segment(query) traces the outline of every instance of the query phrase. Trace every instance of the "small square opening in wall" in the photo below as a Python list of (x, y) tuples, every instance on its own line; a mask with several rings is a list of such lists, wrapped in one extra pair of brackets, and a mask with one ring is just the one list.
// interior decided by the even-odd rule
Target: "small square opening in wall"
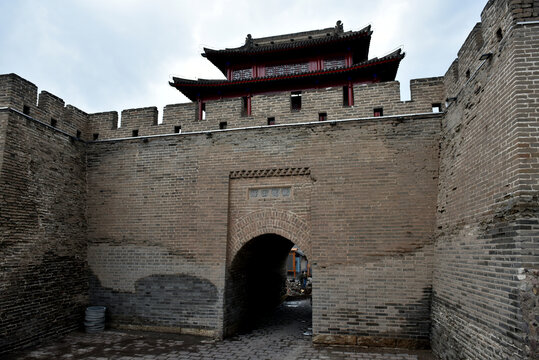
[(93, 139), (94, 141), (98, 140), (99, 134), (98, 133), (94, 133), (93, 135)]
[(50, 123), (50, 124), (52, 127), (56, 127), (57, 125), (57, 120), (53, 118), (51, 118)]
[(374, 108), (373, 111), (373, 115), (374, 117), (378, 117), (383, 116), (383, 108), (379, 107), (381, 108)]
[(267, 125), (275, 125), (275, 117), (268, 117), (267, 120)]
[(224, 122), (220, 122), (219, 125), (219, 129), (226, 129), (227, 127), (227, 123), (226, 121)]
[(290, 96), (291, 106), (291, 111), (300, 111), (301, 109), (302, 104), (301, 91), (297, 91), (295, 92), (291, 92), (291, 98)]
[(442, 111), (442, 107), (441, 103), (436, 103), (432, 104), (432, 112), (434, 113), (438, 113)]
[(325, 112), (321, 112), (317, 115), (319, 115), (319, 121), (326, 121), (327, 119), (327, 113)]
[(181, 133), (181, 127), (179, 124), (178, 126), (174, 126), (174, 133)]
[(28, 105), (24, 105), (23, 108), (23, 114), (28, 115), (30, 114), (30, 107)]
[(132, 131), (132, 137), (138, 137), (139, 135), (139, 130), (137, 129), (133, 130)]
[(81, 136), (81, 132), (82, 131), (78, 130), (76, 132), (76, 138), (80, 138)]

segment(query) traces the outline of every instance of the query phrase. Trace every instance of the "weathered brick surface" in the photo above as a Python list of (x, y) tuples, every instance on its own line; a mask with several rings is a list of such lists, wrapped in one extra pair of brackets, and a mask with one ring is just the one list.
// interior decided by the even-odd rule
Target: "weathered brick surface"
[[(193, 328), (210, 327), (217, 334), (222, 333), (224, 277), (227, 262), (250, 237), (274, 232), (296, 239), (312, 258), (315, 274), (314, 331), (323, 334), (373, 334), (383, 337), (428, 339), (430, 279), (430, 253), (433, 229), (436, 191), (439, 115), (428, 118), (342, 122), (334, 126), (328, 123), (294, 128), (267, 128), (194, 135), (182, 135), (148, 139), (95, 143), (88, 147), (88, 199), (90, 267), (102, 285), (127, 294), (135, 289), (137, 280), (146, 276), (165, 273), (188, 273), (213, 283), (218, 290), (218, 299), (212, 311), (218, 316), (195, 320), (184, 317), (173, 325)], [(310, 168), (310, 174), (293, 176), (266, 176), (230, 179), (232, 171), (288, 168)], [(248, 199), (248, 189), (288, 188), (292, 189), (290, 198)], [(259, 227), (250, 232), (251, 221), (242, 226), (242, 219), (261, 212), (269, 217), (260, 220)], [(359, 308), (372, 313), (372, 321), (356, 314), (353, 322), (349, 316)], [(160, 255), (145, 260), (149, 246)], [(390, 284), (390, 288), (376, 289), (380, 278)], [(135, 269), (137, 276), (128, 275)], [(405, 311), (408, 316), (396, 315)], [(406, 272), (406, 280), (399, 275)]]
[[(433, 350), (442, 359), (468, 358), (473, 359), (520, 359), (537, 357), (537, 345), (536, 322), (530, 321), (529, 310), (524, 311), (524, 298), (530, 296), (529, 291), (525, 296), (518, 290), (522, 285), (518, 274), (525, 269), (537, 269), (539, 256), (536, 245), (531, 244), (537, 239), (539, 174), (538, 163), (538, 90), (537, 76), (539, 49), (537, 24), (517, 24), (509, 9), (518, 2), (490, 1), (483, 12), (481, 24), (477, 25), (459, 52), (459, 59), (446, 74), (447, 97), (457, 96), (457, 101), (450, 106), (443, 122), (440, 163), (440, 185), (438, 197), (438, 231), (435, 253), (432, 342)], [(484, 62), (479, 59), (480, 54), (492, 52), (493, 58)], [(458, 78), (452, 73), (458, 65)], [(471, 69), (468, 77), (465, 69)]]
[(0, 172), (0, 295), (0, 353), (46, 340), (68, 332), (80, 327), (83, 314), (83, 306), (87, 304), (88, 292), (86, 264), (85, 163), (84, 143), (72, 140), (67, 136), (10, 110), (1, 110), (0, 128), (5, 134)]

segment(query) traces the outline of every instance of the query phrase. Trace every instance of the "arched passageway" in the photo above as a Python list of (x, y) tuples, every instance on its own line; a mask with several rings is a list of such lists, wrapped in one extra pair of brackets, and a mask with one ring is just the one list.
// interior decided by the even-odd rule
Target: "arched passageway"
[(287, 266), (287, 259), (294, 244), (284, 237), (274, 234), (265, 234), (256, 237), (247, 242), (236, 254), (227, 273), (225, 308), (225, 319), (224, 328), (226, 337), (236, 333), (250, 330), (257, 322), (261, 318), (269, 313), (286, 298)]

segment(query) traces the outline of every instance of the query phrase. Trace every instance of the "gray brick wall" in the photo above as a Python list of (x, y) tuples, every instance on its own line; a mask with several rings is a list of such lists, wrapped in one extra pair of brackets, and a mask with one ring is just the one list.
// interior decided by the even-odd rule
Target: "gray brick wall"
[[(537, 150), (532, 144), (538, 142), (537, 121), (537, 81), (533, 80), (537, 71), (538, 24), (518, 24), (513, 16), (520, 5), (527, 12), (529, 3), (514, 1), (490, 1), (483, 12), (481, 24), (476, 26), (459, 52), (459, 57), (445, 77), (447, 97), (457, 96), (457, 100), (449, 108), (443, 122), (440, 163), (440, 182), (438, 198), (438, 230), (434, 259), (436, 264), (433, 284), (432, 325), (432, 348), (441, 359), (525, 359), (537, 357), (537, 324), (531, 320), (531, 288), (520, 280), (523, 273), (533, 274), (538, 265), (538, 249), (531, 244), (537, 237), (539, 174), (537, 166)], [(482, 53), (493, 53), (492, 58), (483, 63), (479, 58)]]
[(0, 232), (1, 236), (0, 259), (0, 353), (31, 345), (57, 337), (81, 326), (84, 306), (88, 303), (88, 274), (86, 264), (86, 217), (85, 210), (86, 194), (85, 171), (86, 165), (84, 144), (41, 124), (31, 120), (11, 110), (1, 110), (0, 115), (0, 129), (5, 133), (0, 171)]
[[(122, 293), (124, 305), (137, 301), (137, 281), (149, 276), (180, 273), (198, 277), (214, 285), (217, 290), (217, 301), (209, 308), (216, 316), (193, 319), (173, 314), (164, 322), (171, 326), (181, 323), (185, 328), (194, 329), (201, 326), (217, 335), (223, 332), (223, 309), (226, 272), (238, 248), (252, 238), (268, 232), (294, 239), (302, 224), (311, 224), (310, 236), (302, 247), (310, 254), (315, 274), (314, 296), (314, 331), (321, 343), (330, 336), (373, 334), (374, 338), (382, 337), (388, 343), (410, 339), (414, 345), (428, 343), (431, 254), (437, 179), (437, 157), (440, 114), (408, 120), (385, 119), (332, 124), (322, 123), (305, 127), (283, 128), (279, 127), (192, 135), (183, 135), (149, 139), (94, 143), (88, 146), (88, 173), (89, 265), (101, 286)], [(229, 180), (230, 171), (287, 168), (291, 165), (295, 168), (311, 168), (310, 176), (282, 176)], [(247, 190), (252, 187), (292, 186), (292, 200), (246, 201)], [(242, 219), (259, 212), (266, 214), (252, 231), (241, 228)], [(356, 321), (347, 318), (355, 308), (366, 314)], [(124, 323), (140, 322), (134, 312), (131, 319), (122, 316)], [(297, 217), (300, 225), (294, 227), (293, 215)], [(390, 287), (375, 286), (382, 280)], [(243, 235), (228, 234), (231, 228)], [(155, 256), (148, 257), (141, 255), (151, 251)], [(375, 330), (370, 323), (379, 323)], [(281, 223), (280, 214), (286, 214)]]

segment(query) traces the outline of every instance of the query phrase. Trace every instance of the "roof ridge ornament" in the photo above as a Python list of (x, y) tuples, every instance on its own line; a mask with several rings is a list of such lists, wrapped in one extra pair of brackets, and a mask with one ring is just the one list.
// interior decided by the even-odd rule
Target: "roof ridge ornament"
[(254, 41), (251, 34), (247, 34), (244, 47), (251, 48), (254, 46)]
[(335, 33), (343, 33), (344, 31), (344, 29), (343, 24), (341, 20), (338, 20), (336, 23), (335, 29)]

